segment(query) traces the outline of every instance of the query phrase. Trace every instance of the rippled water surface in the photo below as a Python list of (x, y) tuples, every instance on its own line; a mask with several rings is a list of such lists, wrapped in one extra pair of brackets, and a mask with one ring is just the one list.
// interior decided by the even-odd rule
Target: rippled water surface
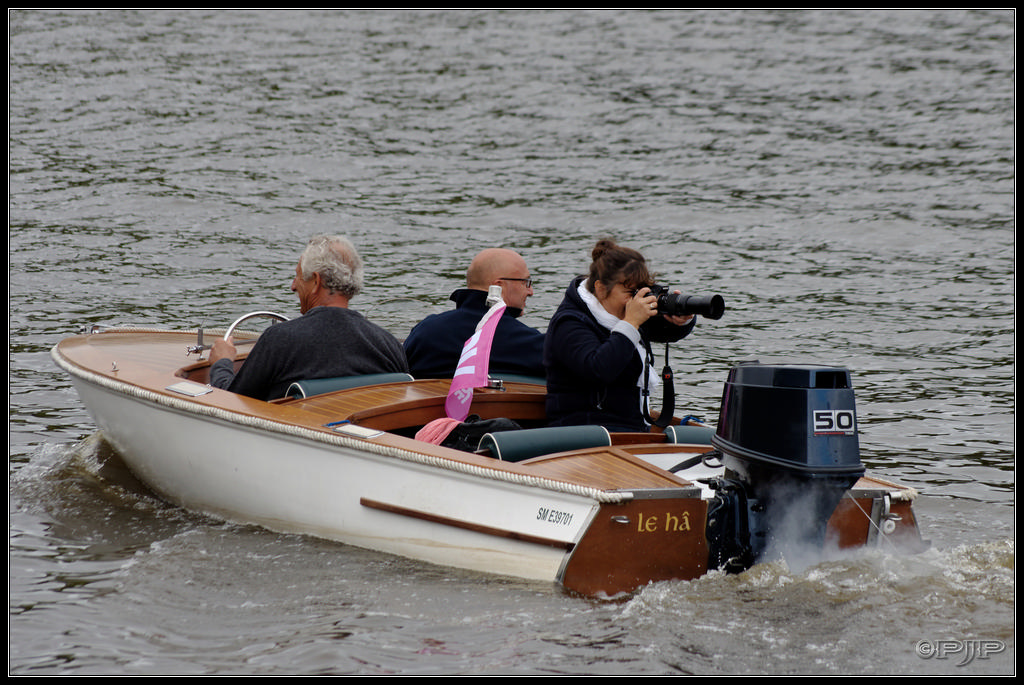
[[(9, 11), (9, 672), (19, 675), (272, 674), (1012, 674), (1015, 662), (1014, 15), (1013, 11), (105, 11)], [(593, 241), (608, 234), (645, 252), (668, 286), (723, 294), (729, 310), (670, 351), (681, 404), (713, 420), (729, 366), (750, 359), (843, 364), (854, 373), (864, 461), (872, 472), (919, 489), (916, 509), (931, 550), (910, 557), (883, 550), (796, 569), (766, 563), (739, 575), (653, 585), (618, 603), (569, 598), (553, 587), (443, 569), (312, 539), (226, 524), (160, 503), (120, 470), (48, 349), (84, 324), (223, 326), (250, 309), (297, 310), (288, 287), (301, 244), (318, 232), (344, 232), (358, 244), (368, 264), (368, 288), (354, 304), (401, 338), (424, 314), (445, 309), (470, 257), (485, 246), (513, 246), (527, 257), (537, 284), (525, 318), (542, 329), (571, 277), (585, 270)]]

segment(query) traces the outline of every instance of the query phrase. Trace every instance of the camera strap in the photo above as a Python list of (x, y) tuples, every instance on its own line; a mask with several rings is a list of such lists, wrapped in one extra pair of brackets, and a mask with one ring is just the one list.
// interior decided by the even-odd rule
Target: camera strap
[(675, 407), (674, 376), (669, 364), (669, 344), (665, 345), (665, 365), (662, 371), (661, 377), (663, 385), (662, 409), (659, 417), (656, 421), (650, 416), (649, 405), (650, 390), (649, 385), (649, 370), (653, 362), (653, 354), (649, 344), (645, 342), (647, 353), (645, 360), (644, 376), (643, 405), (644, 417), (649, 424), (664, 428), (670, 424), (673, 416)]

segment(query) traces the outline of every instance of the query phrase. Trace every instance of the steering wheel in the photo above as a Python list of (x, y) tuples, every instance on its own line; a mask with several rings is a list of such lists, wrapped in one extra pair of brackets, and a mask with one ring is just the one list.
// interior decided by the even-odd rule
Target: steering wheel
[(288, 317), (269, 311), (256, 311), (244, 315), (235, 320), (228, 328), (223, 337), (225, 339), (229, 338), (237, 326), (241, 323), (251, 318), (262, 317), (274, 318), (280, 321), (289, 321)]

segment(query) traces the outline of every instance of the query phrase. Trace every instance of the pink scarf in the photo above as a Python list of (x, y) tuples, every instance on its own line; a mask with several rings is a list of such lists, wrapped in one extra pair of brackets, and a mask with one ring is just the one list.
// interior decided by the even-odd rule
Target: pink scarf
[(461, 357), (451, 383), (445, 406), (448, 417), (462, 421), (468, 416), (473, 397), (473, 388), (487, 386), (488, 380), (489, 356), (496, 328), (505, 309), (505, 303), (499, 299), (482, 318), (478, 324), (474, 333), (465, 343)]

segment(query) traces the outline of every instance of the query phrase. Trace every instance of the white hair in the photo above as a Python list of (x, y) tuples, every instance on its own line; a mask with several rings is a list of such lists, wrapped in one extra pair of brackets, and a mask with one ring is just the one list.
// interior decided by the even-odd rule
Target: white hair
[(344, 236), (317, 236), (310, 240), (299, 261), (300, 271), (304, 280), (308, 280), (316, 273), (320, 274), (325, 287), (334, 292), (345, 296), (350, 299), (356, 296), (363, 288), (363, 267), (361, 259), (354, 245)]

